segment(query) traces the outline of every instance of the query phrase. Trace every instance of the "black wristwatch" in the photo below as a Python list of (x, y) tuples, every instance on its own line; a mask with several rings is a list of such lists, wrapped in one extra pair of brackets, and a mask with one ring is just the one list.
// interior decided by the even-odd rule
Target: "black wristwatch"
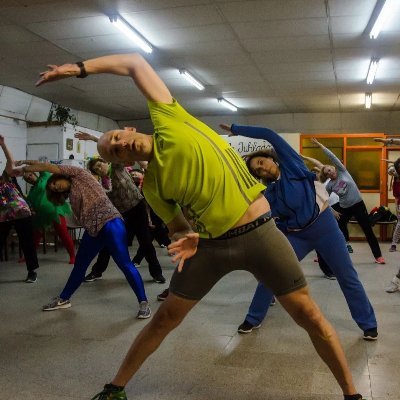
[(89, 75), (87, 73), (84, 65), (83, 62), (79, 61), (80, 62), (76, 62), (76, 64), (80, 69), (80, 74), (76, 76), (78, 77), (76, 78), (85, 78)]

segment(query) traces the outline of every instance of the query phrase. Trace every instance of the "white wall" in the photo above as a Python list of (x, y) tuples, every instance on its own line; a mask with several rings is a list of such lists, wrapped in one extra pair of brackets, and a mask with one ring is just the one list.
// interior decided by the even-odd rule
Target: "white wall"
[[(46, 121), (51, 107), (51, 102), (9, 87), (0, 85), (0, 133), (6, 137), (6, 143), (16, 159), (26, 159), (26, 148), (28, 141), (28, 134), (34, 136), (29, 138), (29, 142), (33, 143), (44, 140), (49, 143), (59, 142), (61, 154), (60, 158), (67, 158), (71, 152), (67, 152), (65, 148), (65, 142), (58, 137), (52, 137), (52, 130), (43, 126), (37, 129), (30, 128), (28, 133), (27, 122), (42, 122)], [(77, 118), (79, 124), (82, 130), (86, 130), (92, 133), (97, 132), (104, 132), (113, 129), (118, 129), (118, 124), (114, 121), (108, 118), (94, 114), (76, 110), (71, 110)], [(78, 149), (74, 141), (74, 156), (78, 157), (82, 160), (87, 147), (88, 156), (95, 154), (95, 144), (90, 144), (81, 147), (81, 154), (76, 151)], [(0, 166), (1, 172), (5, 164), (5, 160), (4, 155), (0, 151)]]

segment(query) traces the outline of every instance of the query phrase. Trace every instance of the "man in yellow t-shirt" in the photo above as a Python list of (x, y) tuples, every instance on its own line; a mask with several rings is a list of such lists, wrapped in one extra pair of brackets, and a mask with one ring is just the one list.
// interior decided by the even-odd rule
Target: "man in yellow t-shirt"
[[(151, 353), (155, 351), (167, 335), (178, 326), (191, 309), (201, 300), (222, 277), (233, 270), (244, 269), (249, 271), (274, 292), (281, 304), (297, 323), (307, 331), (318, 353), (330, 368), (343, 391), (346, 400), (355, 400), (363, 398), (356, 392), (346, 359), (336, 332), (310, 297), (305, 279), (293, 250), (286, 239), (271, 220), (269, 204), (262, 194), (264, 187), (252, 177), (241, 159), (218, 134), (189, 114), (173, 98), (168, 89), (148, 63), (138, 54), (106, 56), (78, 63), (59, 66), (51, 65), (49, 71), (43, 72), (37, 85), (74, 76), (83, 78), (90, 74), (109, 73), (124, 76), (130, 76), (147, 99), (155, 130), (153, 136), (140, 133), (134, 129), (109, 131), (98, 140), (98, 152), (107, 161), (131, 165), (136, 161), (149, 161), (143, 189), (148, 203), (167, 225), (173, 242), (168, 248), (173, 261), (177, 261), (178, 265), (171, 280), (170, 294), (149, 323), (135, 339), (115, 378), (95, 397), (103, 400), (126, 400), (124, 387)], [(180, 207), (187, 208), (189, 217), (194, 221), (197, 232), (193, 232)]]

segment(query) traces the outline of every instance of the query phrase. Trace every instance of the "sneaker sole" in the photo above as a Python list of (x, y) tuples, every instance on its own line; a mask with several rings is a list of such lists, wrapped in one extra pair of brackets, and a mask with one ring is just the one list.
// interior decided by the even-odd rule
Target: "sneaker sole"
[(367, 341), (377, 341), (378, 339), (378, 337), (367, 336), (363, 336), (363, 339)]
[(95, 278), (86, 280), (85, 278), (84, 282), (89, 282), (87, 283), (93, 282), (97, 280), (101, 280), (103, 278), (101, 277), (97, 277)]
[(37, 279), (33, 280), (26, 280), (23, 282), (28, 283), (33, 283), (37, 282)]
[(254, 326), (249, 330), (245, 330), (239, 329), (236, 331), (241, 334), (246, 334), (250, 333), (255, 329), (259, 329), (261, 327), (261, 323), (260, 325)]
[(42, 311), (51, 311), (59, 309), (66, 309), (71, 307), (71, 303), (67, 303), (69, 304), (60, 305), (52, 308), (42, 308)]
[(137, 315), (136, 319), (147, 319), (151, 317), (151, 313), (147, 315)]

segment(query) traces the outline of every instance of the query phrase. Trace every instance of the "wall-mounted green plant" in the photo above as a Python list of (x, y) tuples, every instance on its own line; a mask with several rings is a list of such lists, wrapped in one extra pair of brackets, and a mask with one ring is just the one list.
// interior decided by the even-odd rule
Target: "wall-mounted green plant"
[(61, 123), (61, 124), (68, 123), (73, 124), (71, 125), (76, 126), (78, 122), (75, 115), (71, 113), (71, 112), (70, 108), (60, 105), (53, 103), (52, 103), (47, 120), (48, 122), (57, 121)]

